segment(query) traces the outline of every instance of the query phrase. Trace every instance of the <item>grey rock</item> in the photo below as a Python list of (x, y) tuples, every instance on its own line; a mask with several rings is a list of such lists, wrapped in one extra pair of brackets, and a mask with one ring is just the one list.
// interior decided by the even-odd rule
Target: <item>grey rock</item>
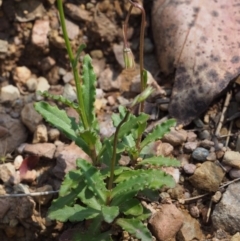
[(35, 0), (34, 1), (30, 0), (25, 0), (27, 1), (19, 1), (19, 2), (15, 4), (15, 9), (16, 17), (17, 21), (22, 22), (26, 22), (31, 21), (37, 18), (40, 18), (44, 15), (45, 11), (45, 10), (41, 1)]
[(231, 151), (226, 151), (224, 155), (223, 160), (222, 162), (227, 165), (233, 167), (240, 169), (240, 154), (239, 152)]
[(186, 142), (184, 145), (184, 149), (186, 153), (190, 153), (196, 149), (198, 145), (198, 143), (196, 142)]
[(219, 186), (220, 185), (225, 174), (221, 167), (214, 163), (207, 161), (206, 161), (199, 167), (195, 170), (194, 174), (189, 178), (189, 180), (194, 187), (200, 189), (211, 192), (214, 192), (218, 190)]
[(112, 69), (108, 68), (106, 68), (100, 75), (98, 81), (100, 88), (104, 91), (118, 90), (120, 86), (120, 82), (119, 78), (115, 78), (116, 74)]
[(199, 133), (199, 138), (202, 140), (206, 139), (210, 139), (211, 137), (211, 135), (208, 130), (204, 130)]
[(65, 84), (70, 82), (70, 81), (74, 79), (74, 77), (72, 73), (73, 72), (68, 72), (63, 76), (63, 80)]
[(195, 172), (196, 168), (196, 165), (189, 163), (187, 165), (186, 163), (183, 167), (184, 172), (187, 174), (191, 175)]
[(207, 156), (209, 155), (209, 151), (208, 150), (204, 148), (199, 147), (197, 148), (193, 151), (192, 156), (195, 160), (200, 161), (201, 161), (201, 162), (206, 160)]
[(204, 148), (209, 149), (212, 147), (214, 147), (214, 142), (207, 139), (203, 139), (205, 140), (200, 141), (199, 146)]
[(67, 19), (65, 19), (67, 31), (69, 39), (71, 40), (75, 39), (78, 35), (80, 31), (79, 30), (79, 26), (71, 21)]
[(190, 131), (187, 133), (187, 141), (190, 142), (195, 142), (197, 138), (197, 136), (194, 132)]
[(34, 108), (33, 103), (29, 103), (25, 105), (21, 112), (21, 119), (24, 124), (25, 124), (32, 133), (36, 130), (37, 125), (39, 125), (42, 121), (43, 119), (41, 115), (37, 113), (35, 109)]
[(2, 86), (1, 91), (0, 98), (1, 102), (12, 102), (20, 98), (20, 93), (17, 87), (16, 87), (12, 85), (7, 85), (3, 87)]
[(215, 208), (212, 214), (212, 222), (215, 229), (220, 229), (220, 228), (228, 232), (232, 235), (236, 233), (240, 230), (240, 214), (239, 216), (240, 210), (240, 184), (239, 182), (229, 185), (221, 200), (218, 204), (216, 204)]
[(67, 84), (64, 86), (63, 94), (63, 98), (64, 97), (70, 100), (71, 101), (75, 101), (77, 98), (76, 92), (74, 90), (72, 86), (73, 85)]
[(51, 159), (53, 158), (56, 148), (56, 146), (54, 144), (50, 143), (39, 143), (35, 144), (26, 144), (24, 147), (24, 152), (29, 154), (36, 155), (41, 157), (45, 157)]
[(234, 168), (232, 168), (228, 173), (231, 179), (235, 179), (240, 177), (240, 169)]
[(157, 239), (161, 241), (165, 241), (171, 238), (174, 238), (177, 232), (178, 232), (182, 225), (184, 220), (181, 211), (180, 211), (172, 204), (164, 204), (160, 206), (160, 210), (152, 215), (152, 216), (149, 221), (149, 224), (154, 235)]
[(0, 156), (4, 156), (8, 153), (12, 153), (19, 145), (26, 141), (28, 134), (25, 127), (19, 119), (14, 119), (9, 116), (9, 115), (0, 113), (0, 126), (2, 126), (7, 132), (5, 136), (0, 137)]
[(204, 238), (204, 234), (202, 233), (200, 225), (198, 221), (185, 211), (183, 211), (183, 221), (184, 219), (183, 225), (179, 232), (177, 233), (177, 237), (176, 235), (178, 241), (184, 241), (201, 240), (205, 240)]

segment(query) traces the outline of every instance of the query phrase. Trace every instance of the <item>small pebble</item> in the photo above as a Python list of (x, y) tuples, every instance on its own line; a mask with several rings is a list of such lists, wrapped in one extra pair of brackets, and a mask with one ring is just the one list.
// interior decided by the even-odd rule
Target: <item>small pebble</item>
[(37, 79), (33, 77), (29, 78), (26, 82), (26, 85), (29, 91), (34, 92), (36, 90), (37, 86)]
[(235, 179), (240, 177), (240, 169), (234, 168), (233, 168), (229, 171), (229, 175), (231, 179)]
[(206, 139), (210, 139), (211, 137), (211, 136), (208, 130), (205, 130), (199, 133), (199, 138), (202, 140)]
[(50, 141), (53, 142), (59, 139), (60, 135), (60, 131), (59, 130), (55, 128), (51, 128), (48, 132), (48, 136)]
[(187, 133), (187, 142), (195, 142), (197, 138), (197, 136), (193, 131), (192, 133), (191, 131)]
[(198, 144), (197, 142), (186, 142), (184, 145), (184, 149), (186, 153), (191, 153), (192, 152), (197, 148)]
[(196, 165), (189, 163), (187, 165), (186, 163), (183, 167), (184, 172), (187, 174), (191, 175), (195, 172), (196, 168)]
[(211, 197), (213, 198), (211, 198), (214, 203), (218, 203), (220, 200), (222, 196), (222, 193), (219, 191), (218, 191)]
[(33, 141), (32, 142), (33, 144), (38, 143), (44, 143), (48, 141), (47, 128), (45, 125), (41, 124), (39, 125), (38, 125), (34, 133)]
[(197, 148), (193, 151), (192, 156), (195, 160), (200, 161), (205, 161), (208, 155), (209, 155), (209, 151), (207, 149), (200, 147)]
[(20, 155), (19, 155), (15, 157), (14, 162), (14, 166), (17, 171), (20, 167), (23, 161), (23, 157)]
[(197, 218), (200, 216), (200, 212), (197, 206), (193, 205), (191, 205), (189, 209), (189, 213), (190, 213), (192, 217)]

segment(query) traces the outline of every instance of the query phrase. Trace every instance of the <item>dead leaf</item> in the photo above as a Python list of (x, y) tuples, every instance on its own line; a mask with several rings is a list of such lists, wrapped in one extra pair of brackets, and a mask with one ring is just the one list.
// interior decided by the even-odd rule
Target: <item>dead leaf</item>
[(178, 120), (178, 122), (186, 125), (205, 110), (212, 101), (229, 83), (233, 78), (237, 77), (240, 72), (240, 0), (219, 1), (199, 0), (156, 0), (153, 9), (152, 20), (154, 37), (161, 71), (168, 76), (176, 70), (173, 90), (169, 110), (170, 114)]

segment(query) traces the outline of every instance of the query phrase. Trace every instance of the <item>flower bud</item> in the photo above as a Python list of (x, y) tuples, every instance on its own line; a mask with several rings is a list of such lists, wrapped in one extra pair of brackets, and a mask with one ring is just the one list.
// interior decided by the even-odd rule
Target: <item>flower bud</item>
[(133, 54), (130, 48), (124, 48), (123, 50), (123, 54), (125, 66), (126, 69), (133, 68), (135, 67), (135, 63)]

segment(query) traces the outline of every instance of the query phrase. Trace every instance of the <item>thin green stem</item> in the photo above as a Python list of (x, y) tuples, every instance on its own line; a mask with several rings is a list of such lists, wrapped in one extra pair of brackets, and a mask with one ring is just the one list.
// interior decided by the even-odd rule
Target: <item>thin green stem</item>
[(57, 0), (57, 4), (60, 18), (61, 25), (65, 42), (66, 47), (73, 71), (74, 78), (77, 92), (78, 106), (79, 104), (78, 112), (81, 118), (84, 128), (84, 129), (88, 129), (89, 127), (89, 123), (88, 123), (85, 109), (83, 99), (83, 95), (81, 86), (82, 82), (82, 80), (79, 74), (77, 66), (75, 66), (73, 65), (74, 61), (74, 57), (69, 40), (65, 22), (65, 19), (63, 7), (62, 0)]
[(127, 112), (125, 116), (119, 124), (116, 129), (115, 136), (114, 134), (113, 148), (113, 152), (111, 162), (111, 167), (110, 176), (108, 184), (108, 189), (111, 190), (113, 185), (114, 172), (116, 163), (116, 152), (117, 148), (118, 134), (122, 125), (126, 122), (130, 114), (130, 110), (127, 110)]

